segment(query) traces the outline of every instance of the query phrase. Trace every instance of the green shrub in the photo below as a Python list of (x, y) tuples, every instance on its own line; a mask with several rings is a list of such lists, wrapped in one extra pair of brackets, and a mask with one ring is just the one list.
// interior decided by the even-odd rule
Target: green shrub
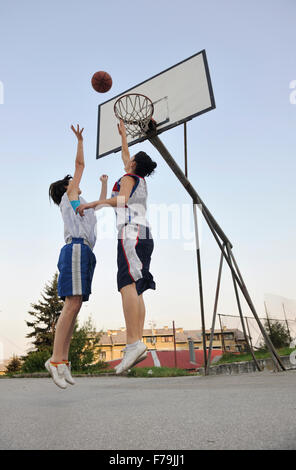
[(48, 359), (51, 355), (51, 352), (48, 350), (44, 350), (40, 351), (34, 351), (29, 353), (24, 359), (24, 361), (22, 367), (22, 372), (27, 373), (46, 371), (44, 364)]

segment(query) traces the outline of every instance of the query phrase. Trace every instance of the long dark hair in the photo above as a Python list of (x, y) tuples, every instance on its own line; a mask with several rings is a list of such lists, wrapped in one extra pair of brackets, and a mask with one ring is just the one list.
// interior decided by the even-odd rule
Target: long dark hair
[(134, 159), (136, 163), (135, 175), (136, 174), (142, 177), (150, 176), (154, 171), (157, 166), (157, 163), (153, 161), (149, 155), (142, 151), (140, 151), (135, 155)]
[(59, 180), (51, 184), (49, 188), (49, 197), (53, 200), (55, 204), (59, 205), (61, 201), (63, 194), (67, 191), (67, 187), (72, 177), (71, 175), (66, 175), (63, 180)]

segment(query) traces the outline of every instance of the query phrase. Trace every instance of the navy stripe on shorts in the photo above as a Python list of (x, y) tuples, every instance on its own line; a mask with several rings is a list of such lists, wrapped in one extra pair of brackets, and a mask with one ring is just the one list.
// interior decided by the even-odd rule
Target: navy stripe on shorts
[(152, 275), (149, 270), (154, 244), (149, 228), (144, 226), (132, 224), (127, 224), (119, 231), (118, 238), (118, 244), (117, 261), (118, 269), (117, 278), (118, 292), (124, 287), (135, 282), (138, 295), (141, 295), (145, 290), (150, 289), (155, 290), (156, 286)]
[(91, 288), (92, 280), (96, 263), (96, 258), (90, 247), (84, 243), (83, 238), (73, 238), (71, 243), (65, 245), (61, 250), (58, 262), (59, 275), (58, 282), (58, 296), (64, 300), (68, 296), (80, 295), (83, 297), (83, 301), (87, 301), (91, 292)]

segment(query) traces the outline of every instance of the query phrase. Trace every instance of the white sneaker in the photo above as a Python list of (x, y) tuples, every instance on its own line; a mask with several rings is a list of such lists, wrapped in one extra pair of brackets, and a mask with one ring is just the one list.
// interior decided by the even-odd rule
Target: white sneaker
[(66, 366), (65, 364), (59, 364), (55, 366), (50, 363), (50, 359), (48, 359), (45, 364), (45, 368), (47, 369), (56, 385), (63, 389), (67, 388), (67, 386), (64, 375)]
[(132, 367), (133, 367), (137, 364), (141, 362), (147, 358), (148, 354), (148, 350), (147, 350), (140, 356), (139, 356), (137, 360), (133, 363)]
[(67, 382), (72, 385), (75, 385), (76, 383), (73, 378), (71, 374), (71, 362), (68, 362), (68, 364), (65, 363), (64, 365), (66, 366), (64, 370), (64, 375), (66, 382)]
[(125, 348), (124, 351), (124, 356), (121, 362), (116, 368), (116, 374), (119, 374), (130, 368), (146, 351), (147, 349), (146, 345), (142, 342), (139, 342), (137, 345), (131, 348)]
[[(131, 368), (135, 366), (135, 365), (141, 362), (147, 358), (148, 354), (148, 350), (146, 350), (142, 355), (138, 357), (134, 363), (129, 367)], [(120, 364), (120, 363), (118, 364), (114, 367), (115, 371), (116, 371)], [(122, 350), (125, 351), (125, 349)]]

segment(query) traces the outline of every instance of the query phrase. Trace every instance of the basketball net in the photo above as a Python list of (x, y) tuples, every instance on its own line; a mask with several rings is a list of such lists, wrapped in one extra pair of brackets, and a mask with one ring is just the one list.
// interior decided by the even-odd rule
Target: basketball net
[(121, 97), (115, 102), (114, 106), (114, 110), (116, 117), (124, 122), (127, 134), (134, 138), (143, 135), (147, 132), (150, 120), (151, 120), (154, 111), (154, 107), (152, 102), (149, 98), (144, 95), (140, 94), (126, 94)]

